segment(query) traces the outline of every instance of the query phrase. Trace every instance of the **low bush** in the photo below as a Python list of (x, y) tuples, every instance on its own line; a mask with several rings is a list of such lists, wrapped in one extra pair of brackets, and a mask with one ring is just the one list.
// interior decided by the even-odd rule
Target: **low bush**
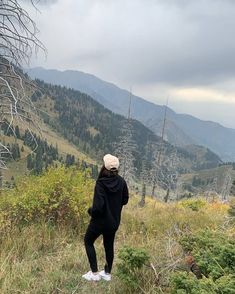
[(130, 288), (134, 288), (132, 289), (138, 288), (138, 284), (139, 285), (141, 280), (141, 276), (140, 271), (144, 264), (148, 262), (150, 257), (149, 256), (145, 249), (139, 248), (134, 248), (126, 246), (119, 250), (119, 252), (118, 257), (120, 261), (117, 265), (117, 276)]
[(185, 236), (180, 240), (180, 242), (185, 251), (191, 253), (200, 269), (204, 279), (199, 280), (191, 273), (181, 272), (175, 273), (172, 277), (172, 283), (173, 293), (187, 293), (191, 294), (198, 293), (217, 293), (230, 294), (235, 293), (235, 239), (222, 232), (212, 232), (208, 230), (205, 230), (197, 234)]
[(191, 273), (181, 272), (180, 273), (176, 273), (172, 275), (172, 289), (171, 293), (174, 294), (199, 294), (197, 293), (204, 294), (234, 294), (235, 292), (235, 275), (227, 275), (220, 278), (215, 281), (214, 281), (210, 278), (205, 277), (201, 280), (197, 280), (195, 276)]
[(69, 225), (75, 228), (77, 228), (81, 226), (87, 216), (87, 210), (93, 191), (93, 182), (87, 174), (74, 168), (67, 169), (62, 167), (57, 169), (51, 169), (41, 176), (31, 176), (22, 180), (17, 184), (16, 188), (1, 197), (0, 204), (1, 228), (10, 228), (14, 226), (23, 226), (34, 223), (43, 222), (54, 224), (60, 224)]
[(205, 201), (201, 199), (191, 199), (182, 201), (181, 200), (181, 204), (183, 207), (190, 208), (194, 211), (198, 211), (205, 206), (206, 206), (206, 201)]

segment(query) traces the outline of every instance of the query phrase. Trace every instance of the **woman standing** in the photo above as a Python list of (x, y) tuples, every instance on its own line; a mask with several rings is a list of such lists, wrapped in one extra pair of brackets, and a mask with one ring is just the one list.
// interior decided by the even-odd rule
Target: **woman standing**
[[(111, 273), (114, 255), (114, 243), (115, 235), (120, 223), (122, 207), (127, 204), (129, 198), (127, 185), (124, 179), (118, 175), (119, 161), (117, 157), (107, 154), (103, 159), (104, 164), (97, 179), (94, 192), (93, 205), (88, 209), (91, 219), (84, 238), (86, 252), (87, 254), (91, 270), (82, 276), (88, 281), (97, 281), (102, 278), (107, 281), (111, 281)], [(101, 234), (103, 237), (103, 243), (105, 251), (106, 263), (102, 271), (98, 272), (96, 253), (94, 246), (94, 242)]]

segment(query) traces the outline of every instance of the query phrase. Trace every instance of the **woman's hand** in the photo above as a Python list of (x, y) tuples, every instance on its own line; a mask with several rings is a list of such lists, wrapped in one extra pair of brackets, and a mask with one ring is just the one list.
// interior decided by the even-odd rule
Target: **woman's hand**
[(89, 215), (92, 216), (92, 207), (89, 207), (87, 212), (88, 212)]

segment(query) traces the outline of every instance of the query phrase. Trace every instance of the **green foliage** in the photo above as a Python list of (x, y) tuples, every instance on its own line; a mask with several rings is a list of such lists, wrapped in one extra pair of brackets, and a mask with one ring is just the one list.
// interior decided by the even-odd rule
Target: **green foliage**
[(235, 292), (235, 275), (225, 275), (227, 276), (222, 276), (222, 277), (216, 280), (216, 284), (218, 288), (217, 293), (230, 294), (234, 294)]
[(194, 211), (198, 211), (206, 205), (206, 202), (204, 200), (200, 199), (189, 199), (191, 200), (186, 200), (181, 202), (182, 206), (189, 208), (190, 208)]
[(47, 140), (42, 139), (38, 136), (35, 135), (37, 134), (32, 134), (27, 130), (26, 129), (24, 136), (21, 138), (24, 140), (24, 144), (30, 148), (33, 151), (31, 155), (30, 153), (27, 158), (27, 168), (33, 172), (35, 174), (41, 174), (45, 168), (46, 168), (50, 165), (52, 165), (54, 161), (58, 160), (59, 155), (58, 152), (58, 148), (48, 144)]
[(65, 166), (68, 167), (74, 164), (75, 164), (75, 159), (74, 155), (67, 154), (66, 157), (65, 162)]
[(190, 251), (194, 257), (204, 277), (200, 280), (197, 280), (195, 276), (191, 273), (180, 272), (173, 275), (171, 280), (173, 291), (172, 293), (213, 293), (219, 293), (230, 294), (235, 293), (235, 240), (223, 233), (217, 232), (210, 232), (208, 229), (195, 235), (184, 236), (180, 241), (181, 244), (185, 251)]
[(197, 293), (204, 294), (234, 294), (235, 292), (235, 275), (230, 275), (224, 276), (214, 281), (210, 278), (208, 278), (204, 277), (203, 279), (199, 280), (191, 273), (181, 272), (179, 273), (175, 273), (172, 275), (171, 282), (172, 289), (171, 293), (174, 294), (199, 294)]
[(174, 294), (195, 294), (202, 293), (200, 294), (212, 293), (210, 294), (215, 293), (215, 286), (212, 280), (211, 279), (207, 279), (197, 280), (197, 279), (192, 273), (180, 272), (172, 275), (171, 282), (172, 289), (171, 293)]
[(1, 197), (0, 204), (0, 227), (11, 227), (15, 225), (22, 226), (43, 221), (53, 224), (58, 224), (69, 225), (75, 228), (80, 228), (82, 225), (87, 214), (88, 203), (93, 192), (93, 182), (87, 172), (83, 172), (74, 168), (65, 169), (61, 167), (57, 169), (52, 169), (40, 176), (31, 176), (20, 181), (15, 188), (6, 195)]
[(144, 264), (149, 261), (149, 256), (147, 252), (143, 249), (139, 248), (135, 248), (124, 246), (119, 252), (118, 256), (120, 260), (120, 261), (117, 265), (117, 274), (120, 279), (131, 288), (137, 288), (140, 281), (140, 271)]
[(205, 181), (198, 177), (199, 176), (194, 176), (192, 182), (192, 186), (196, 187), (203, 186), (205, 185)]

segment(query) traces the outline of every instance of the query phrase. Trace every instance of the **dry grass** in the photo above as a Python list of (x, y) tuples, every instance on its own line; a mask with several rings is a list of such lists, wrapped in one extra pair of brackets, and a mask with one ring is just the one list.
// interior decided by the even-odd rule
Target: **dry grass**
[[(80, 151), (74, 144), (63, 138), (58, 134), (47, 126), (41, 121), (41, 133), (36, 129), (33, 131), (38, 135), (40, 135), (41, 139), (46, 139), (48, 144), (52, 144), (55, 148), (57, 144), (59, 154), (65, 157), (67, 153), (73, 155), (80, 160), (86, 161), (88, 163), (95, 164), (97, 163), (88, 156)], [(19, 144), (19, 148), (24, 147), (24, 152), (21, 152), (21, 158), (15, 161), (13, 160), (7, 163), (7, 169), (3, 171), (3, 175), (4, 181), (10, 181), (12, 176), (16, 179), (16, 178), (21, 177), (26, 174), (30, 174), (27, 168), (27, 155), (32, 152), (28, 146), (23, 145), (23, 141), (12, 136), (11, 137), (3, 135), (1, 135), (1, 140), (5, 142), (10, 144), (17, 143)], [(23, 133), (27, 128), (19, 123), (18, 124), (20, 128), (20, 132)]]
[[(197, 212), (178, 204), (163, 204), (148, 198), (145, 208), (138, 208), (138, 197), (133, 196), (128, 206), (124, 208), (122, 223), (118, 232), (115, 245), (116, 256), (120, 248), (126, 245), (134, 247), (144, 247), (151, 255), (152, 268), (147, 264), (143, 270), (141, 286), (135, 292), (129, 290), (115, 275), (117, 256), (114, 263), (113, 278), (111, 284), (103, 281), (96, 283), (85, 282), (80, 276), (88, 270), (88, 264), (83, 245), (82, 237), (84, 233), (76, 234), (68, 228), (54, 228), (44, 224), (33, 225), (25, 228), (21, 231), (17, 229), (8, 236), (4, 236), (1, 245), (1, 267), (0, 286), (2, 294), (19, 293), (121, 293), (168, 293), (167, 286), (170, 272), (183, 262), (184, 254), (177, 241), (178, 236), (205, 228), (216, 229), (224, 222), (228, 206), (223, 204), (217, 203), (206, 204), (202, 209)], [(103, 266), (104, 256), (101, 238), (96, 243), (97, 252), (100, 268)]]
[(74, 144), (63, 138), (61, 136), (51, 129), (44, 124), (42, 126), (42, 139), (46, 139), (48, 143), (54, 145), (52, 146), (56, 146), (57, 143), (59, 154), (65, 155), (67, 154), (71, 154), (80, 159), (81, 160), (85, 160), (86, 162), (95, 164), (95, 161), (93, 160), (85, 154), (78, 150), (78, 149)]
[(18, 143), (20, 150), (22, 146), (23, 146), (24, 150), (24, 152), (21, 152), (21, 158), (16, 160), (11, 160), (7, 165), (8, 168), (6, 170), (2, 170), (4, 181), (10, 181), (12, 176), (15, 178), (22, 177), (22, 175), (28, 174), (27, 165), (27, 156), (32, 152), (28, 146), (23, 145), (23, 144), (23, 141), (14, 137), (10, 137), (2, 134), (1, 139), (3, 143), (4, 141), (7, 145), (8, 143), (11, 144)]
[(215, 168), (202, 170), (189, 174), (185, 174), (181, 176), (181, 180), (182, 182), (187, 184), (191, 184), (194, 176), (196, 176), (205, 181), (205, 183), (208, 179), (212, 179), (217, 178), (217, 183), (218, 187), (219, 187), (223, 186), (225, 178), (225, 176), (229, 171), (234, 179), (235, 175), (235, 170), (232, 169), (231, 165), (229, 166), (230, 165), (226, 166), (227, 165), (224, 166), (217, 167)]

